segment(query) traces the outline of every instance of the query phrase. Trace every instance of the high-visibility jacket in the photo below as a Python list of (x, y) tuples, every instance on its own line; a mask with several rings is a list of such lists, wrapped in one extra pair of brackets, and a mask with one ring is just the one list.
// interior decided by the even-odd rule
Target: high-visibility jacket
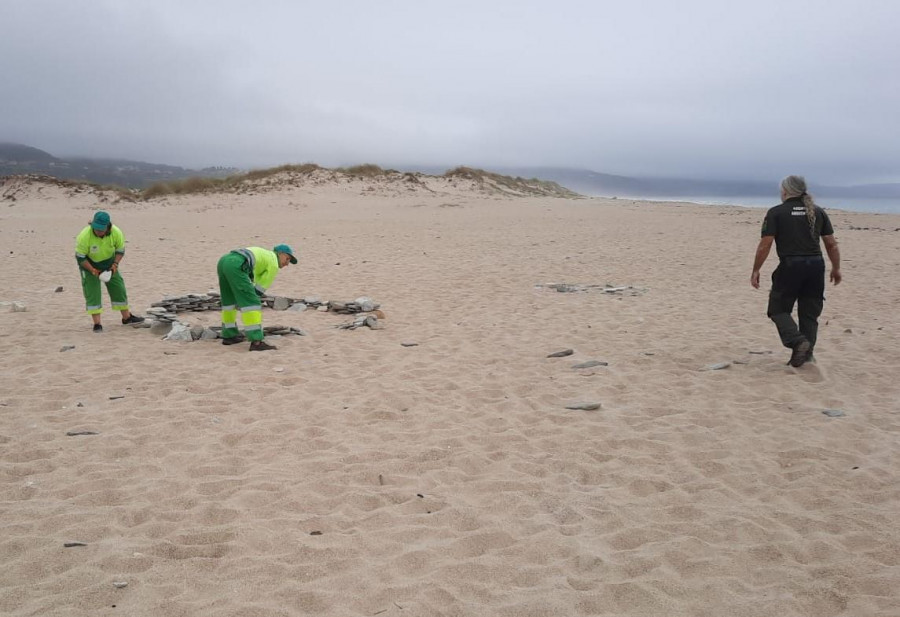
[(116, 225), (112, 225), (110, 230), (104, 237), (99, 237), (94, 234), (92, 226), (88, 225), (76, 236), (76, 258), (80, 264), (86, 258), (96, 265), (110, 260), (118, 253), (125, 254), (125, 238), (123, 233)]
[(278, 259), (276, 253), (270, 250), (258, 247), (248, 247), (241, 249), (237, 249), (231, 252), (240, 254), (245, 257), (250, 266), (251, 274), (251, 278), (254, 282), (254, 286), (259, 294), (265, 294), (268, 287), (270, 287), (279, 271)]

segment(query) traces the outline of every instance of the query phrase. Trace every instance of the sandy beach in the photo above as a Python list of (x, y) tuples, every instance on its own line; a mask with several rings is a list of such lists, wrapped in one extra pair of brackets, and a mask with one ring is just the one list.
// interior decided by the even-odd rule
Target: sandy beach
[[(863, 617), (900, 616), (900, 216), (829, 211), (844, 258), (844, 283), (828, 287), (815, 362), (794, 370), (764, 309), (775, 252), (765, 265), (763, 289), (753, 290), (748, 281), (764, 209), (503, 195), (448, 182), (406, 189), (362, 180), (277, 186), (248, 191), (159, 198), (144, 202), (100, 202), (98, 194), (37, 182), (0, 188), (0, 439), (0, 614), (12, 616), (505, 616)], [(129, 241), (122, 272), (137, 315), (165, 296), (216, 289), (216, 260), (231, 248), (287, 242), (300, 252), (300, 264), (281, 270), (271, 294), (345, 301), (368, 295), (382, 306), (381, 329), (340, 330), (348, 315), (265, 310), (263, 324), (295, 326), (308, 335), (270, 339), (278, 351), (250, 355), (245, 345), (169, 342), (145, 329), (120, 326), (104, 291), (104, 334), (92, 334), (74, 259), (74, 238), (98, 208), (108, 210)], [(190, 324), (219, 325), (218, 312), (186, 314)], [(601, 403), (599, 410), (566, 409), (579, 403)], [(591, 360), (607, 363), (582, 369), (572, 367)], [(546, 357), (568, 348), (570, 357)]]

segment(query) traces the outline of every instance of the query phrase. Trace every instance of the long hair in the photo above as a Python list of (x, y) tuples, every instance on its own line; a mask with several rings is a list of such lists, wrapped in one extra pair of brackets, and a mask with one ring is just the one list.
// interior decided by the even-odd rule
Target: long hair
[(785, 199), (800, 197), (805, 208), (809, 227), (810, 233), (814, 240), (817, 240), (816, 233), (816, 205), (811, 195), (807, 194), (807, 185), (804, 177), (795, 175), (791, 175), (784, 178), (781, 183), (781, 190)]

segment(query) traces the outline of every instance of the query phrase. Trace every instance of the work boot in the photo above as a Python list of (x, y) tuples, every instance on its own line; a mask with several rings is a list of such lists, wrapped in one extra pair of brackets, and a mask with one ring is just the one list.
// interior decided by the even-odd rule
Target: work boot
[(145, 321), (146, 318), (132, 314), (126, 319), (122, 319), (122, 325), (141, 323)]
[(101, 324), (94, 324), (93, 327), (93, 332), (96, 333), (101, 333), (103, 332), (103, 328)]
[(253, 341), (250, 346), (249, 351), (259, 351), (276, 350), (277, 347), (269, 344), (264, 341)]
[(794, 346), (789, 363), (791, 366), (797, 368), (803, 365), (809, 358), (809, 354), (811, 347), (809, 341), (804, 339), (796, 345)]
[(222, 345), (231, 345), (243, 342), (247, 338), (243, 335), (239, 334), (239, 335), (232, 337), (227, 337), (222, 339)]

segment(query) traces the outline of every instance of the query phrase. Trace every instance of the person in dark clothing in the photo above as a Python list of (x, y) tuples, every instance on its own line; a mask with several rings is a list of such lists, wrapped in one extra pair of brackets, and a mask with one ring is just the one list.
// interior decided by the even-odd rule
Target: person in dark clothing
[[(750, 282), (754, 288), (759, 288), (761, 268), (768, 256), (774, 240), (780, 263), (772, 274), (772, 286), (769, 297), (767, 314), (776, 326), (783, 345), (792, 349), (789, 365), (799, 367), (812, 358), (817, 338), (818, 320), (823, 308), (825, 283), (825, 265), (819, 241), (821, 237), (832, 266), (830, 279), (836, 285), (841, 283), (840, 254), (832, 225), (826, 212), (814, 203), (812, 196), (808, 195), (805, 179), (800, 176), (788, 176), (781, 182), (781, 196), (783, 203), (768, 210), (762, 226), (761, 238), (756, 251)], [(795, 302), (798, 307), (798, 325), (791, 316)]]

